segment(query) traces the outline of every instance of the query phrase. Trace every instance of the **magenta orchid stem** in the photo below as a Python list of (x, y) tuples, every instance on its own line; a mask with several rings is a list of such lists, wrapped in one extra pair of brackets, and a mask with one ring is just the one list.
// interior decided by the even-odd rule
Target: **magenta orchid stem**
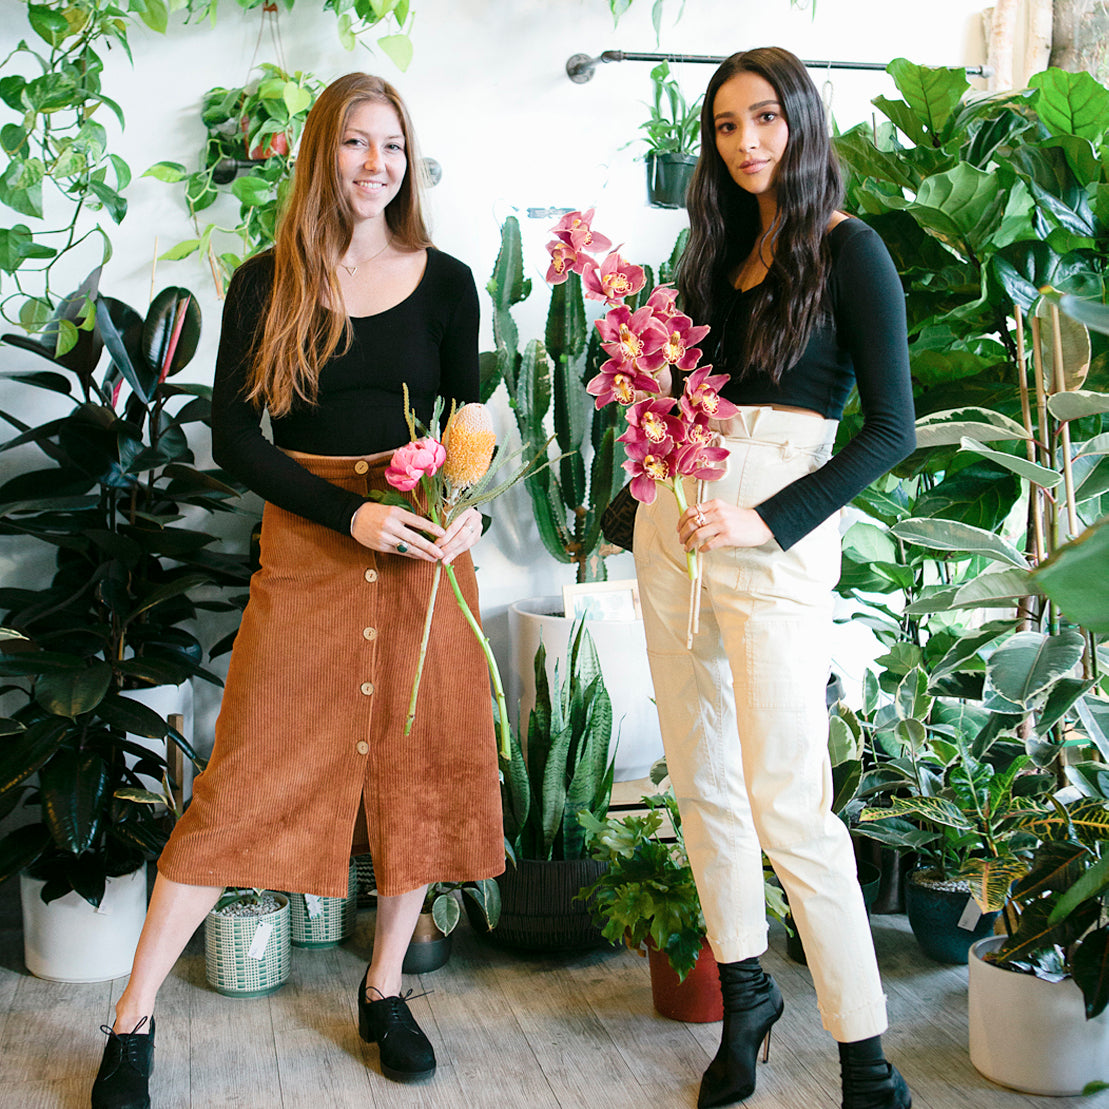
[(442, 562), (437, 560), (435, 566), (427, 612), (419, 652), (416, 671), (409, 703), (405, 725), (404, 734), (409, 735), (414, 721), (419, 687), (421, 682), (426, 655), (427, 646), (429, 641), (433, 615), (442, 569)]
[[(681, 514), (688, 510), (688, 506), (684, 491), (682, 475), (675, 475), (672, 479), (672, 486)], [(696, 550), (686, 551), (687, 571), (691, 582), (695, 581), (697, 576), (696, 557)]]

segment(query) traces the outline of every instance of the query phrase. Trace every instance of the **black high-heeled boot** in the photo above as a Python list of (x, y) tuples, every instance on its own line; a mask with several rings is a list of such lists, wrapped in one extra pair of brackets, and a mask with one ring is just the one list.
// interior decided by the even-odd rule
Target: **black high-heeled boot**
[(842, 1109), (911, 1109), (912, 1100), (910, 1092), (902, 1076), (884, 1057), (880, 1035), (865, 1040), (839, 1044), (842, 1085)]
[(149, 1018), (149, 1032), (139, 1032), (148, 1019), (144, 1016), (131, 1033), (116, 1033), (107, 1025), (100, 1028), (109, 1037), (104, 1049), (100, 1066), (91, 1093), (91, 1109), (150, 1109), (149, 1080), (153, 1067), (154, 1041), (154, 1018)]
[(358, 1000), (359, 1034), (364, 1041), (379, 1044), (381, 1070), (386, 1077), (398, 1082), (414, 1082), (430, 1077), (436, 1070), (436, 1058), (431, 1044), (418, 1025), (407, 1004), (411, 991), (403, 996), (383, 996), (371, 1001), (367, 996), (367, 989), (364, 977), (359, 988)]
[(750, 1097), (755, 1088), (758, 1050), (765, 1043), (763, 1059), (768, 1059), (771, 1027), (783, 1013), (784, 1004), (781, 993), (773, 979), (763, 971), (757, 959), (751, 958), (733, 963), (720, 963), (718, 967), (724, 1006), (722, 1037), (718, 1052), (704, 1073), (697, 1102), (698, 1109), (730, 1105)]

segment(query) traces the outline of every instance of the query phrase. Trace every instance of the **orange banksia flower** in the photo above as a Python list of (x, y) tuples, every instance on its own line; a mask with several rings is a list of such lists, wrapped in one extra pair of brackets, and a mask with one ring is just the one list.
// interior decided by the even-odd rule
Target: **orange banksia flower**
[(491, 418), (484, 404), (470, 402), (457, 410), (448, 425), (443, 437), (443, 445), (446, 450), (446, 460), (443, 466), (443, 474), (450, 485), (457, 489), (469, 487), (481, 479), (489, 469), (496, 441)]

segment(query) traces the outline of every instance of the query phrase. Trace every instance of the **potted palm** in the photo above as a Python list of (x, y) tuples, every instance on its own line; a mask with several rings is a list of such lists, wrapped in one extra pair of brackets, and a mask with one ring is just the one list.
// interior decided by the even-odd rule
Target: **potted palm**
[[(2, 725), (7, 737), (0, 760), (0, 818), (15, 828), (0, 839), (0, 881), (24, 870), (40, 883), (42, 902), (84, 900), (91, 914), (126, 874), (145, 884), (144, 861), (159, 854), (171, 822), (163, 806), (130, 804), (123, 793), (161, 779), (168, 768), (166, 742), (196, 758), (185, 736), (156, 711), (128, 697), (131, 690), (184, 683), (195, 675), (217, 681), (205, 668), (203, 648), (191, 626), (199, 611), (236, 610), (240, 601), (219, 595), (223, 589), (246, 585), (246, 558), (217, 553), (195, 518), (205, 512), (228, 511), (238, 492), (215, 473), (197, 468), (185, 434), (188, 426), (207, 424), (209, 387), (175, 384), (173, 377), (195, 353), (201, 317), (193, 295), (172, 287), (156, 296), (145, 315), (97, 290), (98, 271), (62, 303), (40, 340), (8, 334), (4, 342), (31, 351), (52, 363), (47, 371), (14, 371), (8, 375), (33, 397), (48, 394), (70, 410), (35, 427), (12, 411), (0, 414), (16, 430), (0, 450), (36, 451), (46, 466), (26, 469), (0, 486), (0, 532), (39, 546), (53, 567), (50, 583), (37, 589), (13, 585), (0, 589), (0, 607), (16, 637), (5, 640), (0, 666), (16, 705)], [(125, 969), (101, 968), (107, 978), (126, 971), (132, 952), (119, 954)], [(135, 738), (159, 742), (154, 750)]]
[(685, 206), (685, 197), (700, 148), (700, 124), (701, 96), (691, 103), (687, 102), (677, 82), (671, 75), (668, 63), (664, 61), (653, 68), (650, 75), (653, 95), (648, 119), (639, 125), (649, 149), (646, 155), (648, 203), (651, 207), (680, 208)]

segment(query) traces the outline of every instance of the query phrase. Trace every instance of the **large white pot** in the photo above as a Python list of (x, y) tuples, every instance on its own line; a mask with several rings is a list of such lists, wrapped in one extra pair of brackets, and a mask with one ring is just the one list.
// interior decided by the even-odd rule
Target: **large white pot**
[(21, 873), (21, 895), (25, 962), (28, 970), (37, 977), (53, 981), (74, 982), (96, 982), (114, 979), (129, 974), (146, 912), (146, 869), (145, 864), (130, 874), (107, 879), (105, 894), (97, 909), (73, 891), (47, 904), (41, 898), (43, 882)]
[[(599, 656), (606, 689), (612, 702), (614, 743), (618, 738), (614, 780), (623, 781), (646, 777), (652, 764), (664, 754), (654, 702), (642, 620), (585, 620)], [(534, 659), (541, 640), (546, 652), (546, 672), (553, 696), (554, 663), (566, 658), (573, 621), (563, 616), (562, 598), (553, 596), (515, 602), (509, 609), (511, 670), (506, 680), (510, 717), (518, 704), (516, 724), (522, 736), (535, 701)], [(560, 675), (565, 679), (565, 662), (560, 662)]]
[(986, 1078), (1005, 1086), (1032, 1094), (1063, 1096), (1080, 1094), (1087, 1084), (1096, 1080), (1109, 1081), (1109, 1011), (1092, 1020), (1086, 1020), (1081, 991), (1072, 979), (1052, 983), (1026, 974), (1000, 968), (983, 960), (982, 955), (999, 947), (1005, 938), (993, 935), (973, 944), (969, 956), (969, 1042), (971, 1062)]
[[(175, 713), (182, 717), (181, 735), (193, 746), (194, 697), (191, 684), (187, 681), (179, 685), (168, 684), (151, 687), (121, 691), (122, 696), (140, 703), (156, 712), (165, 720)], [(128, 740), (147, 749), (168, 761), (171, 767), (176, 767), (176, 782), (181, 804), (191, 798), (193, 771), (192, 761), (180, 754), (177, 746), (168, 740), (143, 737), (128, 733)], [(162, 793), (162, 782), (149, 775), (139, 774), (144, 788), (157, 793)], [(134, 766), (138, 759), (128, 753), (125, 757), (129, 767)]]

